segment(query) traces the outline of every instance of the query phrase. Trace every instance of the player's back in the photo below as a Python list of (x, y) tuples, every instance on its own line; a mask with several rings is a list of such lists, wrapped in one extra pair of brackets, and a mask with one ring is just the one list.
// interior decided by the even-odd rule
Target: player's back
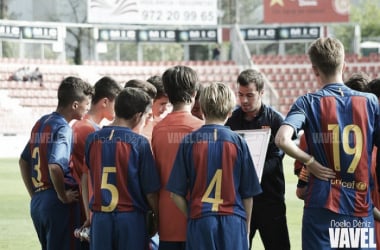
[[(152, 141), (152, 148), (155, 158), (156, 165), (159, 173), (162, 187), (160, 191), (159, 206), (159, 214), (161, 223), (159, 225), (159, 229), (160, 239), (166, 241), (185, 241), (186, 237), (186, 218), (173, 202), (170, 197), (170, 193), (164, 188), (169, 178), (175, 158), (179, 145), (185, 135), (202, 126), (204, 122), (196, 117), (192, 116), (190, 112), (182, 111), (184, 112), (174, 112), (170, 113), (153, 128)], [(164, 223), (169, 221), (171, 223)]]
[[(181, 177), (186, 172), (189, 178), (189, 184), (190, 194), (189, 198), (190, 208), (190, 218), (194, 219), (211, 215), (237, 215), (243, 218), (246, 216), (244, 207), (241, 200), (261, 193), (261, 188), (256, 173), (253, 162), (246, 143), (243, 138), (225, 126), (212, 125), (206, 125), (185, 137), (180, 146), (175, 163), (177, 171), (182, 173), (177, 179), (173, 171), (172, 173), (171, 180), (186, 179), (186, 177)], [(188, 190), (183, 190), (182, 196), (186, 196)]]
[(162, 181), (166, 183), (169, 177), (171, 168), (179, 145), (184, 136), (198, 128), (202, 126), (204, 122), (201, 120), (193, 116), (188, 112), (173, 112), (168, 114), (164, 119), (157, 123), (153, 130), (152, 143), (152, 147), (159, 170), (161, 175)]
[(373, 136), (379, 133), (379, 108), (377, 98), (371, 94), (355, 91), (342, 84), (329, 84), (319, 91), (305, 96), (298, 99), (295, 104), (307, 113), (305, 135), (310, 153), (323, 165), (335, 170), (337, 178), (328, 182), (319, 180), (313, 176), (310, 177), (308, 190), (305, 200), (305, 207), (324, 207), (338, 213), (359, 216), (366, 216), (371, 209), (370, 193), (371, 185), (370, 168), (373, 139), (377, 145), (380, 140)]
[(111, 126), (105, 126), (104, 128), (89, 135), (86, 141), (86, 162), (90, 170), (91, 179), (93, 186), (93, 196), (91, 199), (90, 206), (93, 211), (102, 212), (109, 212), (116, 211), (120, 212), (137, 211), (145, 212), (148, 208), (145, 195), (159, 190), (159, 180), (156, 171), (152, 154), (148, 140), (144, 137), (135, 133), (130, 129), (125, 127)]
[[(70, 185), (75, 185), (75, 181), (70, 174), (68, 160), (70, 157), (72, 145), (72, 131), (64, 117), (56, 112), (54, 112), (40, 118), (36, 123), (32, 129), (30, 139), (28, 143), (28, 147), (23, 151), (23, 158), (28, 159), (31, 165), (36, 166), (32, 170), (32, 178), (34, 186), (36, 190), (44, 190), (42, 189), (52, 188), (52, 184), (50, 178), (48, 164), (54, 163), (60, 165), (63, 171), (66, 183)], [(59, 151), (54, 150), (60, 146), (61, 146)], [(61, 144), (65, 144), (63, 148)]]

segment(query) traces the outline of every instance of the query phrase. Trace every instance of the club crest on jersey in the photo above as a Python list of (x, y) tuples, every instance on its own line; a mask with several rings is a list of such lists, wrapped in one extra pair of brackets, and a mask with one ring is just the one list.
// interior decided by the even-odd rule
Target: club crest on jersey
[(330, 223), (329, 234), (330, 244), (331, 248), (365, 248), (376, 249), (376, 245), (375, 230), (372, 222), (359, 220), (348, 220), (338, 221), (332, 220)]

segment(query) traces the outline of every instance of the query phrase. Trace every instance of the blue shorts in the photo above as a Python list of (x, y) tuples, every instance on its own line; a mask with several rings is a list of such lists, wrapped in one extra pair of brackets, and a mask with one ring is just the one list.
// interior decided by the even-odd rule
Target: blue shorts
[(80, 208), (78, 202), (67, 204), (62, 203), (58, 198), (55, 190), (51, 188), (46, 190), (35, 193), (32, 198), (30, 205), (31, 216), (41, 245), (41, 249), (58, 249), (62, 250), (79, 249), (80, 241), (74, 237), (74, 230), (80, 226)]
[(239, 216), (231, 215), (226, 216), (207, 216), (202, 218), (189, 220), (187, 228), (187, 234), (186, 249), (209, 250), (232, 250), (230, 249), (248, 250), (248, 240), (246, 220)]
[(367, 217), (360, 217), (338, 214), (322, 208), (304, 208), (302, 227), (302, 249), (313, 250), (336, 249), (340, 249), (344, 248), (349, 249), (376, 249), (376, 243), (374, 221), (372, 214)]
[(149, 249), (149, 239), (146, 227), (144, 213), (138, 212), (93, 212), (90, 233), (90, 249), (95, 250), (129, 249)]

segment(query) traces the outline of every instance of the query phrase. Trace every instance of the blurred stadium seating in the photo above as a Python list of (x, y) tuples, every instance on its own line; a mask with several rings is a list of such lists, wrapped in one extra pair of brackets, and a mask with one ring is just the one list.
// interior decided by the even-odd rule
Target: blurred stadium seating
[[(313, 74), (307, 55), (288, 55), (284, 56), (266, 55), (260, 55), (258, 56), (253, 56), (252, 59), (257, 65), (258, 69), (264, 73), (277, 92), (279, 97), (278, 107), (280, 112), (285, 115), (289, 110), (291, 105), (296, 99), (299, 96), (307, 93), (316, 91), (319, 87)], [(380, 77), (380, 56), (377, 54), (372, 54), (367, 57), (359, 57), (355, 55), (347, 55), (346, 60), (346, 67), (344, 73), (344, 80), (348, 79), (354, 72), (364, 72), (372, 79)]]
[[(218, 81), (227, 83), (236, 91), (236, 80), (241, 68), (232, 61), (178, 61), (156, 62), (88, 61), (83, 65), (79, 66), (65, 64), (60, 61), (50, 60), (31, 60), (7, 58), (0, 58), (0, 91), (1, 95), (0, 110), (0, 118), (3, 122), (0, 128), (0, 134), (14, 134), (27, 133), (36, 120), (43, 114), (53, 111), (57, 104), (56, 91), (61, 80), (68, 76), (78, 76), (94, 84), (101, 77), (107, 75), (112, 77), (122, 85), (130, 79), (146, 79), (153, 75), (161, 75), (168, 67), (180, 64), (190, 66), (196, 70), (202, 83)], [(311, 70), (310, 64), (306, 55), (291, 55), (285, 56), (262, 55), (251, 57), (258, 69), (264, 73), (278, 95), (278, 110), (285, 115), (298, 96), (311, 92), (316, 91), (319, 87)], [(367, 73), (372, 79), (380, 77), (380, 55), (371, 55), (367, 57), (360, 57), (353, 55), (348, 55), (346, 59), (346, 68), (344, 74), (344, 79), (348, 78), (352, 73), (360, 71)], [(31, 68), (38, 66), (43, 74), (44, 86), (40, 87), (38, 82), (8, 81), (9, 76), (19, 68), (27, 65)]]
[[(4, 121), (0, 127), (0, 134), (21, 134), (28, 133), (36, 120), (42, 115), (54, 111), (57, 104), (56, 92), (61, 80), (68, 76), (77, 76), (93, 84), (102, 76), (111, 76), (123, 86), (125, 82), (131, 79), (140, 79), (144, 80), (154, 75), (161, 75), (168, 67), (178, 65), (186, 65), (191, 67), (199, 73), (200, 82), (204, 83), (218, 81), (228, 84), (235, 90), (235, 84), (240, 68), (231, 61), (181, 61), (159, 62), (143, 62), (89, 61), (80, 66), (66, 64), (49, 60), (20, 60), (8, 58), (0, 58), (0, 90), (2, 94), (0, 105), (0, 119)], [(8, 81), (9, 76), (18, 69), (25, 66), (31, 68), (38, 67), (43, 74), (43, 87), (40, 87), (38, 82)]]

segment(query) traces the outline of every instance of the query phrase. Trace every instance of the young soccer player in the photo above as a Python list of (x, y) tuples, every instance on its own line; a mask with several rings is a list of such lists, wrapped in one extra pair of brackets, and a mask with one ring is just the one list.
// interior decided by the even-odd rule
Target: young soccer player
[[(131, 79), (125, 83), (124, 88), (129, 87), (139, 88), (145, 92), (151, 97), (152, 101), (156, 98), (157, 93), (157, 89), (154, 85), (147, 81), (139, 80), (135, 79)], [(135, 132), (142, 135), (146, 136), (149, 141), (151, 141), (151, 136), (147, 135), (143, 133), (144, 127), (146, 126), (153, 121), (153, 113), (152, 109), (151, 109), (147, 116), (145, 124), (143, 127), (139, 128), (141, 130), (137, 131), (137, 129)]]
[(199, 85), (199, 90), (198, 88), (197, 94), (195, 98), (195, 101), (191, 111), (192, 115), (202, 120), (204, 119), (203, 116), (202, 110), (201, 110), (199, 98), (200, 98), (200, 94), (203, 88), (203, 85)]
[(148, 209), (152, 209), (154, 213), (158, 214), (157, 193), (160, 187), (159, 178), (156, 170), (150, 145), (147, 139), (132, 130), (139, 130), (144, 125), (147, 114), (151, 111), (151, 97), (141, 89), (127, 87), (120, 92), (115, 101), (115, 110), (116, 116), (114, 122), (109, 126), (105, 126), (101, 129), (89, 135), (86, 141), (85, 157), (91, 178), (93, 193), (90, 203), (92, 214), (90, 237), (91, 241), (91, 249), (97, 250), (118, 249), (147, 249), (149, 241), (145, 220), (145, 215)]
[[(178, 207), (189, 219), (187, 229), (186, 249), (209, 249), (228, 250), (233, 249), (248, 250), (248, 233), (250, 226), (250, 220), (252, 209), (252, 197), (262, 192), (251, 156), (247, 145), (244, 139), (224, 125), (227, 119), (232, 113), (235, 103), (235, 97), (233, 91), (226, 85), (222, 83), (214, 83), (204, 88), (200, 96), (200, 103), (205, 119), (205, 125), (185, 137), (179, 147), (172, 171), (166, 188), (172, 193), (172, 198)], [(187, 206), (186, 196), (189, 192), (189, 206)]]
[(124, 88), (130, 87), (142, 89), (145, 92), (153, 99), (155, 98), (157, 94), (157, 90), (155, 86), (149, 82), (141, 80), (135, 79), (131, 79), (125, 83)]
[[(88, 169), (85, 163), (84, 153), (85, 149), (85, 141), (88, 135), (93, 132), (100, 129), (100, 124), (104, 118), (110, 121), (114, 120), (114, 108), (115, 98), (122, 88), (115, 80), (106, 76), (100, 79), (95, 83), (94, 88), (95, 93), (92, 99), (90, 109), (83, 119), (75, 122), (72, 127), (75, 140), (72, 157), (72, 169), (74, 178), (76, 178), (77, 182), (81, 184), (80, 189), (81, 187), (82, 203), (81, 213), (82, 221), (82, 228), (83, 228), (89, 225), (89, 214), (88, 201), (92, 194), (91, 186), (88, 186), (89, 193), (83, 193), (82, 185), (88, 185)], [(81, 244), (83, 249), (87, 249), (89, 244), (83, 241)]]
[(203, 121), (195, 117), (191, 114), (191, 110), (194, 100), (196, 94), (198, 78), (196, 72), (191, 68), (184, 66), (176, 66), (166, 70), (162, 76), (164, 87), (169, 99), (173, 106), (173, 111), (170, 113), (153, 128), (152, 141), (152, 148), (159, 173), (161, 182), (161, 188), (159, 196), (159, 234), (160, 238), (159, 247), (160, 250), (180, 250), (185, 248), (186, 234), (186, 226), (187, 222), (186, 218), (176, 206), (170, 198), (170, 192), (164, 188), (168, 180), (179, 145), (184, 136), (203, 125)]
[[(373, 145), (380, 146), (380, 129), (379, 125), (380, 114), (378, 101), (375, 95), (352, 90), (343, 84), (344, 54), (344, 47), (338, 39), (326, 37), (318, 39), (311, 44), (308, 52), (314, 74), (322, 87), (319, 91), (297, 98), (276, 136), (276, 144), (290, 156), (304, 163), (310, 174), (307, 195), (305, 202), (302, 226), (302, 249), (323, 249), (340, 248), (375, 249), (374, 242), (374, 235), (373, 205), (370, 198), (372, 185), (371, 170), (371, 158)], [(299, 148), (292, 140), (300, 129), (304, 129), (308, 153)], [(361, 239), (357, 240), (355, 235), (359, 235)]]
[(169, 100), (162, 81), (162, 77), (157, 75), (151, 77), (146, 80), (150, 83), (156, 88), (157, 92), (157, 93), (153, 101), (152, 109), (153, 117), (156, 123), (162, 119), (167, 115), (169, 103)]
[(153, 127), (167, 115), (169, 100), (164, 88), (162, 80), (163, 79), (159, 76), (153, 76), (146, 80), (150, 83), (156, 88), (157, 92), (157, 93), (153, 100), (152, 111), (152, 115), (151, 119), (147, 120), (147, 122), (142, 131), (142, 134), (147, 137), (150, 142), (152, 138), (152, 135)]
[[(372, 165), (371, 173), (374, 179), (374, 188), (372, 191), (372, 199), (374, 206), (374, 214), (376, 234), (376, 241), (377, 247), (379, 250), (380, 246), (380, 187), (379, 183), (380, 175), (380, 167), (377, 167), (377, 165), (380, 165), (380, 155), (379, 157), (380, 152), (378, 147), (374, 147), (373, 154), (373, 156), (372, 160), (375, 161)], [(380, 104), (380, 78), (376, 78), (369, 82), (367, 86), (368, 86), (368, 91), (376, 95)]]
[(58, 105), (56, 111), (40, 118), (34, 126), (32, 130), (30, 139), (22, 153), (19, 162), (22, 177), (31, 198), (31, 215), (42, 249), (78, 249), (79, 245), (79, 241), (74, 238), (74, 229), (80, 226), (79, 221), (78, 184), (72, 176), (70, 172), (69, 164), (73, 141), (72, 130), (68, 123), (72, 120), (76, 119), (80, 120), (87, 111), (93, 91), (92, 86), (77, 77), (67, 77), (61, 83), (58, 89)]
[[(295, 160), (294, 167), (294, 171), (296, 175), (297, 175), (299, 179), (297, 185), (296, 194), (299, 199), (305, 199), (305, 196), (307, 189), (309, 174), (307, 169), (301, 161)], [(354, 90), (364, 92), (370, 92), (368, 85), (370, 80), (368, 76), (363, 72), (358, 72), (360, 73), (355, 73), (351, 75), (349, 79), (344, 82), (345, 85)], [(299, 146), (303, 151), (307, 152), (307, 146), (305, 136), (303, 133), (300, 138), (300, 142)], [(375, 155), (375, 153), (372, 154)]]
[[(158, 108), (157, 107), (160, 102), (155, 102), (156, 99), (162, 99), (158, 96), (162, 96), (164, 92), (161, 77), (156, 76), (150, 78), (146, 81), (139, 80), (133, 79), (126, 82), (125, 87), (133, 87), (141, 89), (145, 92), (151, 97), (152, 101), (152, 107), (151, 111), (147, 116), (145, 124), (140, 130), (133, 131), (144, 136), (148, 139), (151, 144), (151, 139), (152, 131), (154, 120), (154, 114), (158, 115), (157, 112)], [(150, 238), (149, 250), (158, 250), (159, 237), (156, 231), (154, 236)]]

